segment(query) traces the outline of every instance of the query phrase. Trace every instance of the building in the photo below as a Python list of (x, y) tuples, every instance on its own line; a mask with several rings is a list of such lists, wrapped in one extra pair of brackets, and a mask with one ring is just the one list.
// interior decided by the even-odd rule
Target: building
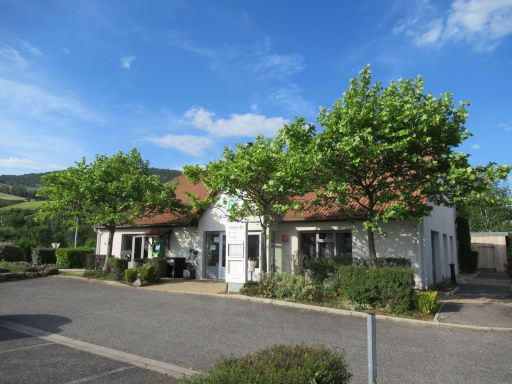
[(478, 260), (478, 269), (485, 270), (491, 270), (499, 272), (505, 272), (506, 268), (508, 247), (508, 232), (471, 232), (471, 248), (479, 253)]
[[(194, 216), (189, 217), (168, 213), (140, 219), (133, 225), (116, 228), (113, 243), (113, 255), (117, 257), (144, 258), (157, 256), (182, 257), (197, 264), (197, 278), (225, 280), (230, 291), (237, 291), (248, 280), (256, 280), (261, 271), (292, 272), (294, 261), (300, 251), (312, 257), (349, 256), (360, 259), (368, 259), (367, 236), (360, 219), (340, 216), (340, 210), (320, 208), (301, 213), (291, 212), (285, 215), (281, 221), (272, 223), (265, 246), (263, 242), (261, 226), (257, 220), (248, 220), (244, 222), (229, 222), (226, 215), (227, 207), (236, 201), (226, 196), (219, 194), (219, 203)], [(375, 234), (377, 257), (401, 257), (410, 259), (415, 275), (417, 287), (422, 289), (451, 277), (449, 263), (454, 263), (457, 271), (455, 219), (454, 208), (434, 206), (432, 212), (419, 222), (394, 220), (382, 225), (382, 234)], [(184, 201), (188, 201), (187, 193), (193, 193), (202, 199), (211, 195), (203, 184), (194, 185), (187, 182), (183, 175), (174, 179), (179, 183), (176, 192), (178, 197)], [(109, 233), (104, 228), (97, 228), (97, 254), (106, 254)], [(249, 260), (255, 260), (254, 272), (249, 267)]]

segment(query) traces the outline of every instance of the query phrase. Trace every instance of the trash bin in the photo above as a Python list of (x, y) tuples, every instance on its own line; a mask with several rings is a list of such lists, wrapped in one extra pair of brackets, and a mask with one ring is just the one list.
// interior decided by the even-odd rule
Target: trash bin
[(448, 265), (450, 266), (451, 282), (452, 284), (457, 285), (456, 278), (455, 268), (455, 264), (451, 263)]
[(181, 257), (172, 258), (173, 262), (174, 260), (173, 277), (175, 278), (183, 278), (183, 272), (185, 268), (186, 258)]

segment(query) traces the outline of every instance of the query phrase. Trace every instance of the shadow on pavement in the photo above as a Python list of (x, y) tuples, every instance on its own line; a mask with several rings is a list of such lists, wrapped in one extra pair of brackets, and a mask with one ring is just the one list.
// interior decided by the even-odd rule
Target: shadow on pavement
[[(39, 314), (24, 315), (6, 315), (0, 316), (0, 328), (2, 319), (3, 320), (36, 328), (51, 333), (59, 333), (62, 331), (61, 327), (72, 322), (69, 318), (61, 316), (55, 315)], [(17, 332), (10, 332), (4, 333), (3, 331), (0, 335), (0, 341), (3, 341), (27, 337), (34, 337), (32, 336)]]

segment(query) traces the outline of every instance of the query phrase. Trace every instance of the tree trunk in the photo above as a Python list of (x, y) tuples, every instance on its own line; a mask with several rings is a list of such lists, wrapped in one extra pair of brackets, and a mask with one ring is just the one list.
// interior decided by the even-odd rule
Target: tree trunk
[(261, 261), (265, 260), (266, 267), (266, 271), (267, 273), (271, 273), (271, 263), (269, 259), (267, 259), (268, 254), (267, 253), (267, 244), (266, 246), (267, 238), (267, 232), (268, 224), (262, 224), (262, 234), (261, 238), (262, 244), (262, 254)]
[(112, 227), (107, 227), (109, 234), (108, 244), (107, 249), (107, 254), (105, 260), (104, 267), (103, 265), (103, 270), (106, 270), (107, 265), (107, 261), (111, 256), (112, 258), (113, 239), (116, 227), (114, 226)]
[(369, 256), (370, 266), (374, 269), (377, 265), (377, 258), (375, 244), (374, 232), (370, 229), (367, 229), (368, 244)]
[(77, 216), (75, 224), (74, 242), (74, 246), (76, 249), (77, 245), (78, 233), (78, 229), (79, 221)]

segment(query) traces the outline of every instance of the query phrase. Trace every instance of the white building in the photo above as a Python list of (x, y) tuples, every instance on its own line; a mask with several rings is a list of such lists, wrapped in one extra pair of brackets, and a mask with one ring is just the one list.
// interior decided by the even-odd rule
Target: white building
[[(196, 217), (184, 217), (169, 213), (141, 219), (132, 226), (119, 227), (115, 233), (113, 243), (113, 255), (117, 257), (144, 258), (155, 256), (180, 257), (197, 261), (197, 277), (201, 279), (211, 279), (226, 280), (229, 291), (237, 291), (248, 280), (257, 279), (260, 271), (292, 272), (294, 256), (300, 251), (311, 257), (350, 256), (361, 259), (368, 258), (367, 235), (361, 220), (340, 217), (336, 212), (327, 212), (321, 208), (316, 212), (286, 214), (282, 221), (273, 223), (270, 228), (265, 251), (261, 228), (257, 221), (239, 222), (235, 223), (227, 221), (226, 212), (222, 207), (211, 206)], [(418, 289), (422, 289), (451, 277), (449, 263), (454, 263), (457, 272), (455, 213), (453, 208), (434, 206), (432, 212), (421, 221), (391, 221), (383, 225), (381, 234), (375, 234), (377, 257), (401, 257), (410, 259)], [(188, 192), (204, 198), (209, 194), (205, 186), (189, 184), (183, 176), (178, 176), (177, 196), (186, 201)], [(105, 229), (97, 228), (97, 254), (106, 254), (109, 233)], [(248, 260), (257, 260), (255, 272), (250, 272)], [(219, 201), (228, 200), (220, 196)]]

